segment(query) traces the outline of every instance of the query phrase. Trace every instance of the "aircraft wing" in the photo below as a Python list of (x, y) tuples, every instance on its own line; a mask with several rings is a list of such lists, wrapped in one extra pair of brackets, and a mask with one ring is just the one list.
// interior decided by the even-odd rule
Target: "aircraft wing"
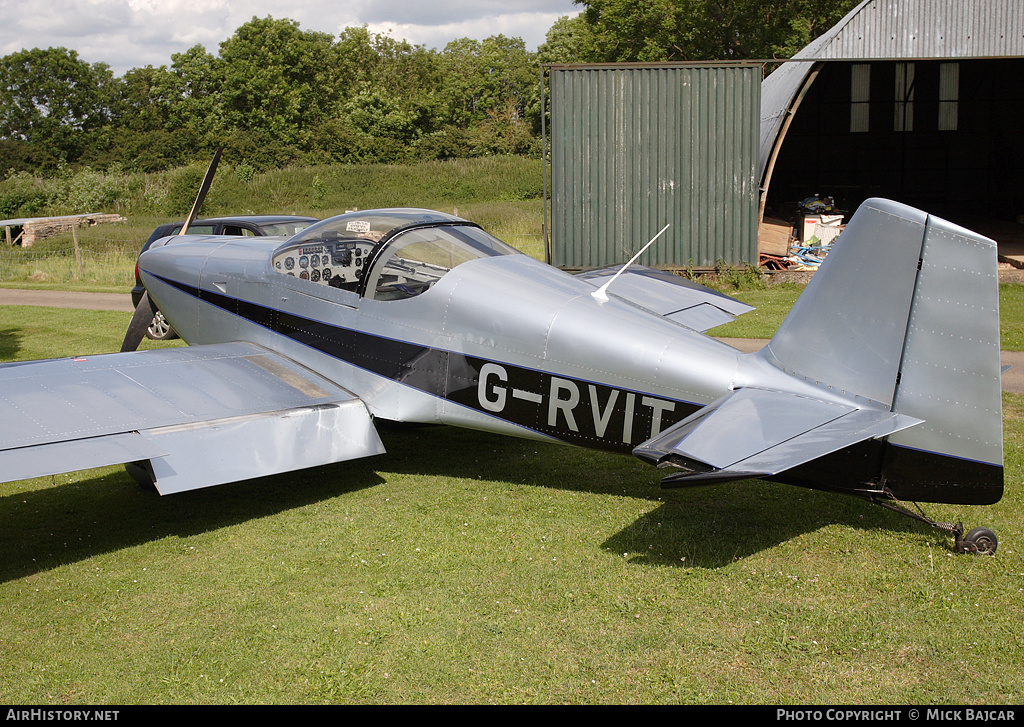
[(730, 480), (772, 476), (864, 440), (883, 437), (921, 422), (921, 420), (884, 409), (864, 409), (784, 392), (742, 387), (726, 395), (634, 449), (634, 454), (645, 461), (664, 467), (677, 466), (681, 471), (662, 479), (665, 486), (683, 486)]
[[(700, 332), (733, 321), (736, 316), (751, 311), (753, 307), (711, 289), (669, 272), (642, 266), (630, 266), (620, 274), (618, 279), (609, 287), (608, 292)], [(613, 277), (623, 266), (617, 265), (578, 273), (576, 277), (586, 280), (599, 287)]]
[(151, 350), (0, 365), (0, 481), (9, 481), (147, 459), (158, 492), (166, 494), (382, 453), (384, 449), (364, 404), (353, 394), (284, 357), (253, 344), (234, 343)]

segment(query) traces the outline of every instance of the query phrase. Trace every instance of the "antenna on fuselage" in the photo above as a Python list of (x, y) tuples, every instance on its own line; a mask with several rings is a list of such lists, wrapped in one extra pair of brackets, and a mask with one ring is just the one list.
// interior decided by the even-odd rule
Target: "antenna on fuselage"
[(631, 265), (670, 227), (670, 223), (664, 226), (653, 238), (624, 265), (603, 285), (592, 293), (592, 296), (599, 300), (607, 301), (608, 297), (606, 292), (608, 288), (615, 279)]

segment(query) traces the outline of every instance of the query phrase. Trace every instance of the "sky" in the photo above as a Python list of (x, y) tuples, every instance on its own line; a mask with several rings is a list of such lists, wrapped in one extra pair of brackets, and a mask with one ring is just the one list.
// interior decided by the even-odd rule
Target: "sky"
[(297, 20), (302, 31), (324, 32), (336, 36), (345, 28), (366, 25), (370, 31), (439, 50), (452, 40), (467, 37), (479, 40), (498, 34), (522, 38), (531, 52), (544, 41), (546, 33), (560, 16), (578, 14), (581, 8), (569, 0), (315, 0), (285, 2), (273, 0), (83, 0), (0, 0), (0, 56), (31, 48), (64, 47), (75, 51), (85, 63), (106, 62), (117, 76), (134, 67), (171, 65), (171, 56), (200, 44), (209, 52), (217, 55), (220, 43), (253, 17)]

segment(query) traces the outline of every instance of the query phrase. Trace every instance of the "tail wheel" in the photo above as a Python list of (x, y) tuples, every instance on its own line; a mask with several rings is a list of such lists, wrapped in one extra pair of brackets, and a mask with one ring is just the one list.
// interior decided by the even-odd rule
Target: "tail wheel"
[(996, 551), (998, 543), (997, 537), (991, 529), (984, 527), (976, 527), (964, 535), (962, 539), (958, 541), (957, 545), (960, 552), (977, 554), (982, 555), (994, 555)]

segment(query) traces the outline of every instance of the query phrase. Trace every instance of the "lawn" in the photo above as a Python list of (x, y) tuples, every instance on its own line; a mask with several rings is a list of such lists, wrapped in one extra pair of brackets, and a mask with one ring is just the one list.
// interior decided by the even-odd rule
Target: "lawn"
[[(771, 338), (803, 290), (803, 286), (791, 283), (755, 286), (738, 289), (721, 288), (724, 292), (754, 306), (755, 310), (741, 316), (733, 322), (713, 329), (710, 333), (716, 336), (743, 338)], [(1024, 351), (1024, 285), (1013, 283), (999, 285), (999, 298), (1001, 329), (1001, 349), (1008, 351)]]
[[(1022, 634), (1021, 482), (1024, 396), (1004, 396), (1007, 495), (997, 505), (981, 507), (926, 506), (929, 516), (996, 529), (1001, 545), (995, 557), (956, 556), (948, 538), (909, 519), (851, 498), (756, 481), (685, 490), (660, 491), (658, 471), (632, 458), (441, 427), (384, 429), (388, 455), (162, 498), (138, 488), (120, 467), (0, 484), (0, 641), (0, 692), (10, 704), (462, 703), (843, 704), (1019, 704), (1024, 696)], [(15, 360), (116, 350), (129, 314), (0, 307), (0, 360)]]

